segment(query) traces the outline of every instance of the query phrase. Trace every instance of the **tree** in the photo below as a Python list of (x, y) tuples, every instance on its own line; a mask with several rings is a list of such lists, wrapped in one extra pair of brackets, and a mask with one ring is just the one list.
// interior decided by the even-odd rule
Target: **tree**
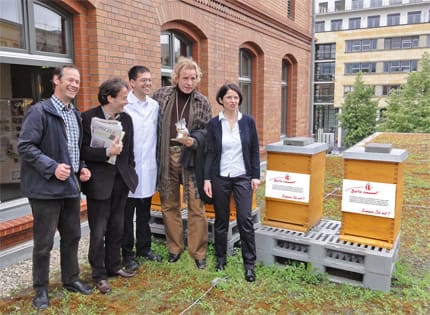
[(378, 130), (384, 131), (401, 132), (430, 133), (430, 55), (426, 52), (420, 62), (418, 71), (410, 73), (407, 78), (407, 82), (395, 93), (391, 93), (387, 100), (388, 106), (384, 116), (384, 120), (378, 128)]
[(372, 99), (374, 93), (373, 88), (369, 86), (365, 86), (360, 73), (356, 77), (353, 87), (353, 91), (347, 94), (344, 104), (342, 106), (342, 112), (338, 116), (339, 121), (345, 134), (344, 141), (345, 146), (349, 147), (353, 145), (376, 131), (377, 102)]

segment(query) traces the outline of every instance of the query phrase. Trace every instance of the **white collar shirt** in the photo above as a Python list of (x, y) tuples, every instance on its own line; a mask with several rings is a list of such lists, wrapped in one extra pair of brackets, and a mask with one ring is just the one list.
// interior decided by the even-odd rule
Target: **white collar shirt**
[(222, 111), (219, 114), (219, 120), (221, 121), (222, 129), (222, 149), (220, 165), (220, 176), (227, 177), (235, 177), (240, 176), (246, 174), (242, 150), (242, 145), (240, 136), (239, 121), (242, 117), (242, 115), (239, 111), (238, 116), (238, 120), (235, 125), (231, 128), (229, 123)]
[(124, 111), (130, 115), (133, 121), (134, 139), (134, 145), (135, 169), (138, 176), (138, 185), (134, 193), (129, 192), (129, 197), (134, 198), (146, 198), (150, 197), (155, 193), (157, 172), (156, 154), (157, 134), (157, 123), (159, 106), (158, 102), (147, 95), (144, 101), (139, 100), (131, 90), (127, 96), (128, 104), (124, 107)]

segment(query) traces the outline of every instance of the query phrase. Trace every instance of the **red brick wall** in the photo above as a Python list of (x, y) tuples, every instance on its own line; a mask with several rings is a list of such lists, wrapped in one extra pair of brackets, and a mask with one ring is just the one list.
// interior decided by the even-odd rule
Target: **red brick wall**
[(253, 78), (258, 84), (253, 105), (253, 114), (256, 120), (262, 145), (279, 140), (281, 121), (281, 71), (282, 59), (287, 55), (292, 56), (297, 63), (296, 77), (292, 78), (296, 85), (291, 90), (296, 93), (294, 106), (289, 109), (288, 136), (309, 136), (310, 77), (311, 1), (294, 1), (294, 19), (287, 18), (286, 0), (276, 1), (217, 1), (195, 0), (172, 1), (162, 0), (145, 1), (131, 0), (114, 1), (108, 0), (89, 1), (63, 0), (69, 4), (77, 1), (80, 7), (86, 7), (75, 18), (75, 61), (83, 70), (83, 79), (79, 105), (81, 110), (85, 110), (97, 104), (97, 93), (100, 83), (110, 77), (117, 76), (127, 79), (127, 71), (132, 65), (143, 64), (150, 68), (154, 78), (154, 90), (160, 86), (160, 47), (159, 38), (161, 30), (172, 29), (181, 29), (192, 33), (199, 41), (198, 49), (193, 54), (205, 73), (199, 89), (209, 97), (215, 115), (220, 109), (215, 100), (216, 89), (226, 81), (238, 82), (238, 49), (249, 44), (259, 52), (259, 66)]

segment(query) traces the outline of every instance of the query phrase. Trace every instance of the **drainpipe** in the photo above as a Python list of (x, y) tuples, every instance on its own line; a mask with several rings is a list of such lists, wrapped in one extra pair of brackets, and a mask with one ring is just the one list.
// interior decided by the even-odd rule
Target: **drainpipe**
[(312, 14), (311, 19), (312, 23), (311, 30), (312, 39), (311, 40), (311, 56), (310, 77), (310, 96), (309, 117), (309, 135), (313, 135), (314, 113), (314, 104), (313, 100), (314, 90), (314, 78), (315, 54), (315, 35), (314, 31), (315, 17), (315, 0), (312, 0)]

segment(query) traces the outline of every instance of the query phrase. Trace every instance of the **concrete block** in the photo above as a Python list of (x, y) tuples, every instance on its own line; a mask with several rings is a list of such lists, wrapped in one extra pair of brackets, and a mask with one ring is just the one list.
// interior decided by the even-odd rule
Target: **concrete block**
[(380, 153), (390, 153), (392, 148), (392, 144), (380, 143), (370, 143), (365, 146), (365, 152)]

